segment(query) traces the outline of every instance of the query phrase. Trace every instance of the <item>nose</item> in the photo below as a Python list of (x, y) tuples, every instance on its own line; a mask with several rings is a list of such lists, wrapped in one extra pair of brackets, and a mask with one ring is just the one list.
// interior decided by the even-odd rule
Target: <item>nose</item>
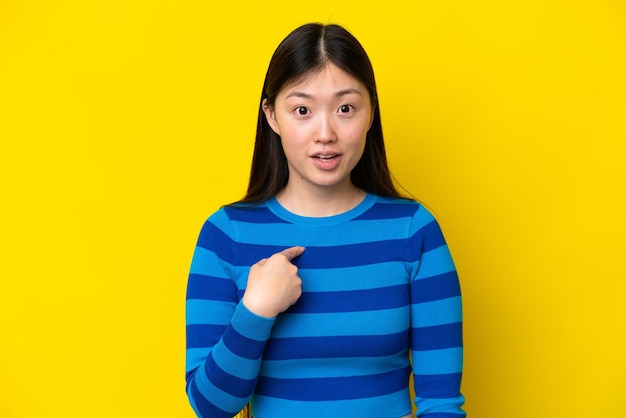
[(328, 143), (332, 143), (336, 141), (336, 134), (332, 119), (332, 117), (325, 115), (320, 115), (317, 126), (316, 134), (314, 138), (315, 142), (324, 144)]

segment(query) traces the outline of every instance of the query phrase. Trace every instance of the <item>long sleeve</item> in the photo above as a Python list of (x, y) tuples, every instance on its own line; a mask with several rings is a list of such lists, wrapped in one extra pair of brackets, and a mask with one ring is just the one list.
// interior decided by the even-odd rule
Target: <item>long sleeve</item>
[(242, 292), (238, 288), (235, 281), (237, 266), (230, 222), (223, 211), (219, 211), (206, 222), (201, 231), (193, 257), (188, 282), (186, 305), (186, 331), (187, 335), (186, 368), (187, 392), (192, 407), (199, 417), (231, 417), (244, 407), (254, 392), (264, 349), (275, 319), (260, 317), (249, 311), (240, 301)]
[(422, 207), (416, 214), (412, 222), (411, 251), (418, 257), (414, 265), (411, 284), (411, 338), (412, 360), (414, 377), (415, 401), (418, 408), (418, 417), (429, 418), (455, 418), (464, 417), (465, 413), (461, 408), (465, 400), (460, 391), (463, 362), (462, 319), (462, 310), (459, 280), (451, 255), (438, 224), (431, 214)]
[[(187, 390), (191, 405), (200, 417), (233, 417), (249, 400), (255, 418), (270, 418), (297, 415), (302, 418), (345, 416), (400, 417), (411, 412), (409, 376), (413, 369), (418, 416), (422, 418), (464, 418), (460, 388), (462, 361), (461, 308), (459, 284), (454, 265), (442, 234), (433, 216), (418, 203), (368, 194), (360, 205), (348, 212), (334, 216), (319, 218), (302, 217), (288, 212), (274, 199), (253, 207), (228, 206), (211, 216), (202, 229), (192, 261), (187, 294)], [(294, 305), (274, 319), (262, 318), (249, 311), (241, 302), (251, 264), (292, 245), (303, 245), (307, 250), (294, 261), (302, 282), (302, 295)]]

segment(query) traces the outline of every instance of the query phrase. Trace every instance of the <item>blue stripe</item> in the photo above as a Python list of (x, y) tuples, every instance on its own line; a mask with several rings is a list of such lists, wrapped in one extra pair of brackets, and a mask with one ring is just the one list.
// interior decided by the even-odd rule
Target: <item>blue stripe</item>
[(377, 311), (376, 320), (372, 320), (372, 312), (342, 312), (307, 314), (293, 314), (286, 312), (278, 316), (272, 332), (272, 338), (299, 337), (308, 337), (332, 335), (354, 336), (359, 335), (381, 335), (398, 333), (408, 329), (410, 324), (410, 305), (402, 307)]
[(411, 289), (411, 299), (413, 303), (420, 303), (457, 296), (460, 296), (460, 287), (457, 272), (454, 270), (448, 272), (426, 278), (414, 283)]
[[(293, 261), (301, 269), (340, 268), (358, 266), (393, 261), (410, 261), (409, 256), (408, 240), (392, 240), (346, 245), (318, 247), (308, 246), (303, 254)], [(284, 250), (288, 246), (277, 246), (246, 244), (239, 244), (237, 254), (241, 257), (236, 261), (237, 265), (251, 266), (261, 259), (266, 258), (277, 252)]]
[(411, 398), (408, 386), (401, 390), (390, 394), (373, 398), (367, 398), (347, 400), (343, 399), (334, 401), (314, 402), (307, 402), (295, 400), (288, 400), (280, 399), (269, 396), (254, 396), (251, 400), (252, 412), (263, 411), (270, 417), (279, 418), (317, 418), (340, 417), (378, 418), (383, 417), (401, 417), (411, 413)]
[(431, 375), (444, 374), (461, 373), (463, 366), (463, 348), (459, 347), (438, 350), (418, 351), (413, 351), (413, 357), (414, 373), (422, 375)]
[(190, 274), (188, 280), (187, 295), (187, 299), (207, 299), (223, 301), (231, 301), (236, 300), (236, 288), (231, 280), (219, 277), (200, 275), (202, 274)]
[(412, 316), (412, 327), (417, 328), (428, 327), (453, 323), (458, 323), (462, 321), (462, 315), (461, 300), (460, 296), (423, 303), (413, 305), (411, 314)]
[(223, 208), (228, 217), (231, 221), (237, 221), (254, 224), (275, 223), (286, 223), (286, 221), (278, 217), (266, 206), (248, 206), (250, 207), (232, 205)]
[(401, 218), (388, 220), (383, 223), (377, 220), (371, 220), (353, 221), (341, 226), (342, 234), (337, 234), (337, 225), (314, 226), (288, 223), (276, 224), (269, 223), (257, 224), (250, 224), (238, 222), (233, 222), (232, 226), (237, 232), (237, 242), (244, 243), (257, 243), (261, 241), (266, 245), (287, 246), (301, 245), (308, 246), (327, 246), (331, 235), (333, 245), (345, 245), (366, 242), (396, 239), (407, 239), (411, 218)]
[(206, 347), (200, 348), (187, 348), (185, 354), (186, 366), (185, 370), (188, 372), (195, 371), (199, 366), (207, 357), (211, 349)]
[(213, 277), (230, 278), (227, 268), (229, 270), (231, 266), (226, 265), (218, 256), (214, 251), (197, 246), (195, 250), (190, 270), (190, 274), (206, 275), (209, 271)]
[(409, 285), (402, 285), (371, 289), (334, 292), (307, 292), (303, 293), (295, 305), (290, 309), (289, 313), (319, 313), (342, 312), (369, 311), (390, 309), (408, 305), (410, 303), (409, 296)]
[(299, 268), (340, 268), (358, 266), (393, 261), (410, 261), (408, 255), (408, 242), (404, 239), (398, 240), (390, 240), (340, 246), (314, 247), (308, 248), (298, 261)]
[(243, 303), (239, 303), (236, 308), (235, 313), (231, 319), (231, 326), (240, 334), (245, 336), (249, 339), (257, 341), (266, 341), (269, 337), (276, 318), (268, 318), (259, 316), (250, 311)]
[(436, 222), (434, 216), (426, 209), (422, 206), (420, 206), (418, 211), (415, 214), (412, 220), (411, 227), (409, 231), (409, 235), (413, 236), (415, 234), (433, 221)]
[(413, 329), (412, 336), (412, 347), (414, 351), (431, 350), (458, 347), (462, 347), (462, 323), (452, 323), (449, 324)]
[(394, 334), (369, 336), (358, 335), (354, 336), (331, 336), (288, 338), (275, 338), (269, 341), (263, 356), (263, 360), (282, 360), (312, 358), (366, 357), (389, 356), (404, 350), (408, 347), (409, 331), (405, 330)]
[(198, 389), (196, 385), (192, 383), (190, 386), (190, 394), (193, 400), (192, 404), (197, 408), (196, 412), (198, 416), (202, 416), (218, 418), (232, 418), (233, 414), (225, 411), (217, 407), (205, 398), (202, 394)]
[(245, 380), (256, 379), (258, 372), (259, 362), (258, 364), (258, 359), (248, 359), (238, 356), (227, 349), (214, 350), (212, 355), (217, 365), (227, 374), (238, 377)]
[(403, 218), (411, 218), (419, 208), (419, 204), (410, 201), (399, 203), (390, 203), (378, 202), (372, 206), (369, 210), (354, 219), (355, 220), (381, 220)]
[(424, 236), (424, 244), (422, 248), (422, 252), (427, 252), (446, 245), (442, 232), (438, 223), (433, 219), (433, 221), (427, 224), (419, 231), (419, 235)]
[[(236, 251), (238, 258), (229, 261), (238, 266), (251, 266), (261, 260), (270, 257), (274, 254), (284, 250), (290, 247), (290, 245), (282, 245), (250, 244), (238, 243)], [(302, 256), (301, 256), (291, 261), (297, 265)]]
[(419, 280), (454, 271), (455, 267), (447, 246), (441, 246), (434, 250), (427, 252), (422, 255), (417, 274), (416, 279)]
[(227, 303), (204, 300), (195, 300), (191, 299), (186, 301), (186, 308), (187, 324), (192, 325), (200, 324), (215, 325), (226, 325), (225, 318), (229, 318), (233, 315), (235, 308), (235, 303)]
[(264, 358), (261, 373), (263, 376), (281, 378), (297, 378), (308, 377), (313, 369), (316, 378), (329, 377), (333, 377), (356, 376), (370, 374), (377, 374), (384, 373), (404, 367), (409, 364), (408, 348), (402, 351), (388, 356), (362, 357), (353, 357), (353, 356), (338, 358), (334, 358), (332, 363), (328, 362), (328, 358), (302, 358), (286, 360), (268, 360)]
[(231, 238), (215, 225), (211, 221), (207, 221), (204, 225), (201, 231), (198, 239), (197, 246), (203, 248), (208, 249), (215, 253), (220, 259), (227, 260), (232, 260), (233, 256), (230, 251), (233, 247), (234, 242)]
[(462, 377), (461, 373), (449, 373), (451, 374), (427, 375), (414, 375), (414, 384), (416, 396), (424, 398), (438, 398), (440, 399), (458, 396)]
[[(198, 369), (193, 378), (192, 388), (195, 386), (200, 396), (198, 399), (205, 401), (204, 405), (198, 404), (199, 409), (206, 406), (212, 413), (217, 413), (220, 417), (225, 416), (223, 412), (230, 413), (229, 417), (231, 417), (245, 405), (249, 396), (243, 397), (237, 397), (217, 387), (208, 377), (205, 373), (205, 369)], [(200, 416), (206, 417), (211, 415), (207, 415), (206, 411), (202, 410)]]
[(217, 343), (227, 327), (226, 325), (218, 325), (196, 324), (194, 325), (187, 325), (186, 329), (187, 343), (187, 348), (194, 348), (211, 347)]
[(242, 335), (235, 330), (234, 327), (228, 327), (223, 336), (223, 342), (228, 349), (238, 356), (248, 359), (258, 359), (262, 356), (265, 345), (265, 341), (259, 341), (248, 338)]
[(341, 291), (361, 290), (378, 288), (382, 285), (387, 286), (391, 286), (402, 285), (408, 283), (410, 279), (405, 263), (397, 262), (389, 262), (363, 266), (358, 266), (348, 269), (318, 269), (312, 270), (300, 269), (298, 273), (302, 280), (302, 288), (304, 292)]
[(294, 379), (281, 379), (265, 377), (260, 377), (257, 386), (256, 394), (296, 400), (311, 401), (330, 401), (334, 400), (367, 398), (385, 395), (398, 391), (406, 387), (410, 370), (410, 366), (401, 369), (382, 374), (349, 377)]
[(213, 356), (209, 355), (205, 364), (205, 373), (208, 378), (215, 387), (233, 396), (240, 398), (245, 398), (251, 395), (254, 391), (256, 384), (256, 377), (252, 379), (242, 379), (224, 372), (216, 363)]

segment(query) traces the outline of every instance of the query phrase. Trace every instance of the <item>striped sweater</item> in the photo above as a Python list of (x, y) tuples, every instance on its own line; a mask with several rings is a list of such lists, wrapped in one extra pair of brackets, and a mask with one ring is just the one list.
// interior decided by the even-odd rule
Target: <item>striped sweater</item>
[[(342, 215), (318, 218), (302, 217), (289, 212), (274, 199), (253, 207), (227, 206), (214, 213), (202, 227), (193, 257), (188, 282), (186, 309), (187, 352), (186, 365), (187, 393), (192, 407), (200, 417), (232, 417), (250, 401), (254, 418), (311, 417), (346, 417), (397, 418), (411, 413), (409, 377), (412, 370), (419, 418), (457, 418), (465, 416), (460, 388), (463, 357), (461, 297), (457, 274), (446, 243), (434, 217), (419, 203), (369, 194), (358, 206)], [(297, 303), (274, 319), (256, 316), (241, 302), (251, 264), (296, 244), (306, 246), (305, 253), (292, 261), (299, 269), (303, 293)]]

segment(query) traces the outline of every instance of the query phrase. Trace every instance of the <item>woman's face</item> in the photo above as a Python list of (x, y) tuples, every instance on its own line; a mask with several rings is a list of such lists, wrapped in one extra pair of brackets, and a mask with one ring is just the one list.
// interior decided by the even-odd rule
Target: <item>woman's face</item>
[(362, 156), (366, 140), (366, 135), (372, 120), (372, 108), (369, 94), (364, 85), (355, 78), (332, 64), (328, 64), (321, 71), (314, 73), (297, 83), (288, 85), (280, 91), (273, 107), (264, 106), (264, 111), (270, 127), (280, 136), (289, 167), (289, 179), (287, 187), (302, 187), (316, 191), (334, 191), (351, 186), (350, 173)]

